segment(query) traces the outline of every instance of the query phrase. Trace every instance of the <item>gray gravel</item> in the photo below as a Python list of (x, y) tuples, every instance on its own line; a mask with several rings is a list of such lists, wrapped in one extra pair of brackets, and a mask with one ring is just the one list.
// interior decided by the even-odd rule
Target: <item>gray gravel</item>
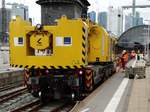
[(7, 112), (14, 109), (19, 107), (24, 104), (28, 103), (36, 99), (37, 98), (33, 97), (30, 93), (26, 93), (22, 95), (10, 100), (9, 101), (4, 103), (0, 105), (0, 112)]

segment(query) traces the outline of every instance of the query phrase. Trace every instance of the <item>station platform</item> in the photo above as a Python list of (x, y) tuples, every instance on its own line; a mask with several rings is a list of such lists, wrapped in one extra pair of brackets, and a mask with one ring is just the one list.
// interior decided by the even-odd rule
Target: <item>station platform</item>
[(131, 96), (129, 101), (128, 112), (150, 112), (150, 66), (148, 69), (147, 67), (146, 74), (146, 78), (144, 79), (135, 79), (133, 84), (133, 88), (131, 92)]
[(8, 65), (10, 64), (0, 64), (0, 74), (3, 73), (13, 72), (18, 71), (22, 71), (24, 69), (18, 68), (13, 68)]
[(0, 87), (4, 87), (9, 85), (16, 84), (16, 83), (19, 84), (21, 83), (21, 85), (24, 79), (24, 74), (23, 69), (12, 68), (8, 65), (10, 64), (0, 64)]
[(91, 94), (85, 99), (78, 104), (72, 112), (150, 112), (150, 67), (147, 67), (146, 70), (146, 78), (142, 79), (130, 79), (125, 77), (125, 73), (121, 71), (115, 74), (103, 84), (99, 87)]

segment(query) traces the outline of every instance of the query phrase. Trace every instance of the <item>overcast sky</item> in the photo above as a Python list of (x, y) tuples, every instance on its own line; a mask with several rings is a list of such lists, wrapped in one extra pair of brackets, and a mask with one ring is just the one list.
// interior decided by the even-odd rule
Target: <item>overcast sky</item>
[[(89, 6), (89, 11), (94, 10), (98, 12), (107, 11), (107, 10), (109, 6), (113, 6), (115, 8), (122, 7), (120, 6), (127, 5), (132, 5), (132, 0), (88, 0), (91, 4), (90, 8)], [(39, 6), (34, 2), (38, 0), (6, 0), (6, 2), (12, 2), (10, 3), (16, 2), (25, 4), (29, 6), (29, 16), (35, 19), (33, 20), (37, 22), (36, 23), (40, 22), (40, 6)], [(150, 8), (145, 8), (147, 9), (137, 9), (137, 11), (141, 12), (141, 16), (145, 17), (145, 19), (150, 19)], [(136, 0), (136, 4), (139, 5), (145, 5), (143, 4), (147, 5), (149, 4), (150, 6), (150, 0)], [(124, 11), (125, 13), (129, 12), (129, 9), (128, 11)]]

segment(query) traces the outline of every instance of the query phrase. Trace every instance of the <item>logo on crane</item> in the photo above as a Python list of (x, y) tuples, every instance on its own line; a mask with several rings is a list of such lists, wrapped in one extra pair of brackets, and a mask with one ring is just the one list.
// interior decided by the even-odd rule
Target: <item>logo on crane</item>
[(40, 37), (37, 41), (37, 42), (40, 46), (42, 44), (41, 39)]

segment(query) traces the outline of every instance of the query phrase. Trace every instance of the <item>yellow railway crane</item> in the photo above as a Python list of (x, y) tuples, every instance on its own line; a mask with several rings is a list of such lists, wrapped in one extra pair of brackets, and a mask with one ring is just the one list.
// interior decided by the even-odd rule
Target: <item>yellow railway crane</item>
[(83, 93), (93, 90), (94, 85), (104, 80), (110, 76), (115, 70), (115, 66), (114, 62), (115, 58), (115, 52), (114, 48), (116, 43), (116, 38), (109, 35), (103, 27), (91, 22), (88, 20), (83, 21), (82, 19), (69, 19), (65, 16), (63, 16), (58, 20), (57, 25), (45, 26), (39, 25), (35, 26), (31, 26), (29, 22), (23, 20), (19, 17), (11, 21), (10, 26), (10, 62), (12, 67), (18, 67), (26, 69), (26, 75), (30, 76), (26, 82), (29, 89), (30, 89), (34, 96), (41, 96), (43, 100), (46, 96), (57, 98), (71, 97), (77, 99), (81, 97)]

